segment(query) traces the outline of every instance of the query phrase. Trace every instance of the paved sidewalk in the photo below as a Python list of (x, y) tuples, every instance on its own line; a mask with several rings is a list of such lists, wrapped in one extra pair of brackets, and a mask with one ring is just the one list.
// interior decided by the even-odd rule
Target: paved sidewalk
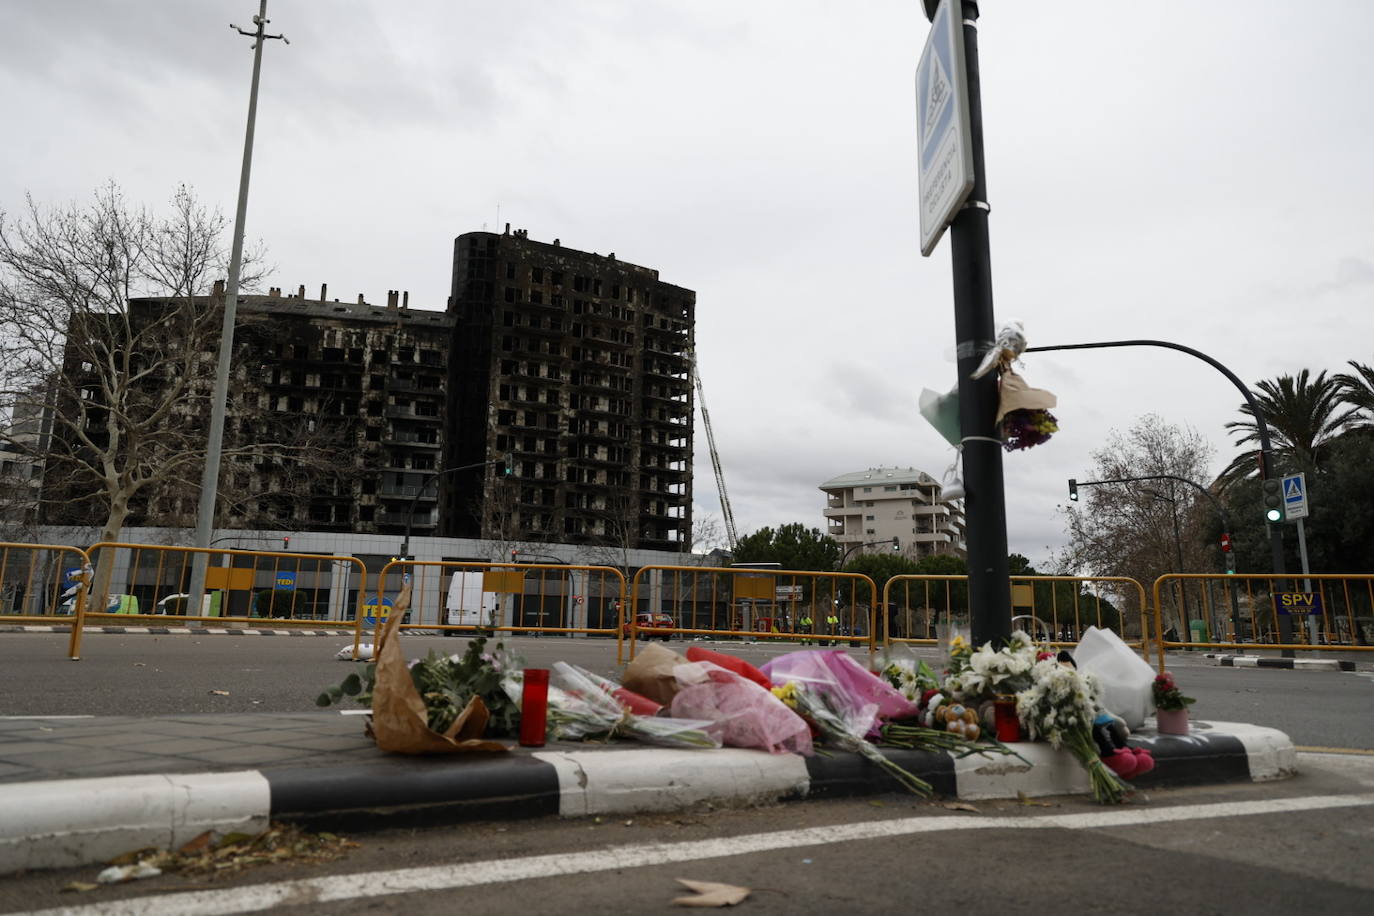
[[(676, 750), (620, 742), (604, 745), (563, 743), (496, 754), (411, 757), (382, 753), (364, 734), (364, 717), (324, 711), (310, 713), (81, 718), (42, 717), (0, 719), (0, 871), (97, 863), (134, 848), (182, 845), (203, 831), (259, 831), (276, 818), (323, 828), (352, 830), (554, 815), (572, 816), (674, 810), (702, 803), (749, 804), (806, 798), (872, 795), (900, 791), (888, 774), (857, 755), (839, 752), (809, 757), (738, 749)], [(1289, 737), (1276, 730), (1238, 723), (1196, 722), (1189, 736), (1158, 735), (1148, 724), (1130, 739), (1154, 752), (1157, 769), (1135, 783), (1142, 788), (1278, 779), (1295, 773), (1296, 755)], [(927, 781), (943, 797), (971, 799), (1077, 794), (1089, 791), (1087, 775), (1069, 756), (1042, 743), (1013, 744), (1021, 758), (888, 750), (884, 754)]]

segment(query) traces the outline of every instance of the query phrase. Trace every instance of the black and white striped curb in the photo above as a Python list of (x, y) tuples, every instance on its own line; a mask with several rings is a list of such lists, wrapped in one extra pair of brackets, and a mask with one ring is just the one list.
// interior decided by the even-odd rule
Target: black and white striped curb
[[(351, 638), (353, 634), (352, 630), (338, 629), (312, 630), (288, 628), (275, 629), (263, 628), (156, 627), (114, 626), (96, 627), (83, 627), (82, 634), (136, 634), (201, 636), (208, 635), (313, 636), (347, 636)], [(0, 625), (0, 632), (70, 633), (70, 627), (65, 625), (48, 626)]]
[[(62, 867), (103, 862), (130, 850), (148, 847), (177, 848), (205, 831), (259, 833), (272, 818), (300, 823), (319, 829), (365, 830), (558, 815), (568, 817), (672, 811), (704, 804), (745, 805), (812, 798), (855, 797), (901, 791), (888, 774), (860, 756), (843, 753), (810, 757), (736, 749), (694, 751), (657, 748), (583, 750), (572, 745), (544, 751), (441, 759), (389, 758), (374, 763), (191, 774), (148, 775), (0, 785), (0, 875), (31, 868)], [(1196, 722), (1191, 734), (1179, 737), (1142, 730), (1130, 740), (1153, 751), (1157, 768), (1134, 783), (1142, 788), (1275, 780), (1296, 773), (1296, 752), (1288, 737), (1277, 730), (1240, 723)], [(887, 756), (931, 784), (940, 796), (971, 800), (1088, 793), (1089, 777), (1068, 753), (1038, 742), (1014, 745), (1021, 757), (975, 755), (957, 759), (948, 753), (884, 749)]]
[(1349, 660), (1297, 658), (1280, 658), (1238, 655), (1208, 655), (1207, 657), (1216, 660), (1221, 667), (1235, 667), (1343, 671), (1348, 672), (1356, 670), (1356, 663)]

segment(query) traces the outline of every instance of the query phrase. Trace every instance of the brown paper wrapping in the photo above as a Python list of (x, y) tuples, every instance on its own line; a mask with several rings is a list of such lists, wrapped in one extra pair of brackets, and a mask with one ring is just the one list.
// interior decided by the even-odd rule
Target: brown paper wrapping
[(480, 697), (474, 696), (448, 729), (442, 734), (428, 728), (425, 703), (415, 687), (401, 647), (396, 627), (410, 605), (411, 585), (406, 582), (377, 637), (376, 678), (372, 703), (372, 712), (367, 731), (381, 750), (394, 753), (411, 754), (502, 752), (510, 750), (507, 745), (495, 741), (481, 740), (489, 717), (488, 711)]
[(999, 425), (1006, 414), (1019, 409), (1048, 409), (1057, 406), (1057, 397), (1048, 391), (1029, 387), (1023, 378), (1007, 366), (1002, 370), (999, 391), (999, 405), (995, 423)]
[(627, 689), (640, 694), (664, 706), (668, 706), (678, 690), (678, 684), (673, 674), (673, 667), (688, 663), (685, 657), (657, 643), (648, 643), (641, 648), (626, 669), (621, 685)]

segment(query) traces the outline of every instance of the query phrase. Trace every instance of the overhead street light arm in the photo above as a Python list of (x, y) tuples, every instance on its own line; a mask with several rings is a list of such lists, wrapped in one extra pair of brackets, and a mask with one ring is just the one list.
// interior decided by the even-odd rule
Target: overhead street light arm
[(442, 477), (448, 474), (466, 470), (498, 465), (507, 466), (507, 458), (503, 457), (446, 469), (432, 473), (422, 485), (412, 499), (407, 510), (405, 535), (401, 552), (402, 558), (408, 557), (414, 512), (419, 500), (431, 483), (435, 483)]

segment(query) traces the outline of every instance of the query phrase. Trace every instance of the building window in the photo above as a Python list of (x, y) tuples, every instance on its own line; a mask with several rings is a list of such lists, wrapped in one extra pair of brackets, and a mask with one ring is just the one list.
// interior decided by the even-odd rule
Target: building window
[(894, 492), (898, 489), (895, 485), (893, 486), (886, 486), (883, 488), (885, 492)]
[(531, 269), (531, 281), (534, 283), (543, 283), (543, 269), (539, 267), (535, 267)]
[[(865, 521), (873, 521), (875, 520), (875, 516), (873, 515), (866, 515), (865, 517)], [(871, 531), (868, 533), (872, 533)]]
[(868, 493), (872, 492), (872, 488), (870, 487), (864, 487), (863, 490), (864, 493)]
[(506, 279), (511, 280), (515, 280), (515, 274), (516, 268), (515, 263), (511, 262), (506, 264)]

